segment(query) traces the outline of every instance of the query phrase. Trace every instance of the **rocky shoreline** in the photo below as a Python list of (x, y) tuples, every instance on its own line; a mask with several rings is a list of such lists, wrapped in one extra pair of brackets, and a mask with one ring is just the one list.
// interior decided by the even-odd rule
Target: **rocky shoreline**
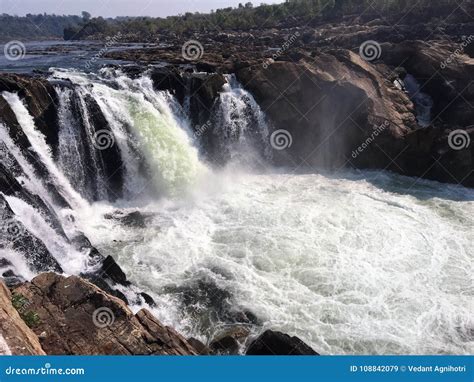
[(249, 333), (236, 326), (207, 345), (194, 338), (187, 339), (173, 329), (160, 323), (147, 308), (142, 308), (134, 315), (123, 301), (105, 292), (86, 280), (76, 276), (67, 277), (53, 273), (44, 273), (25, 283), (18, 285), (10, 290), (0, 280), (0, 334), (7, 349), (0, 348), (0, 354), (29, 355), (219, 355), (241, 354), (239, 343), (243, 342), (247, 344), (244, 351), (248, 355), (317, 355), (317, 353), (297, 338), (281, 333), (268, 330), (259, 336), (250, 338)]

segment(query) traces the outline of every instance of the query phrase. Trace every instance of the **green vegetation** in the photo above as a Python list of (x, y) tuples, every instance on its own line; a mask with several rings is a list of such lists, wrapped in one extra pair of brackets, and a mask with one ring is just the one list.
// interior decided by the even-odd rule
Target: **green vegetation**
[(74, 39), (100, 38), (113, 35), (119, 32), (130, 39), (143, 41), (156, 39), (156, 35), (173, 33), (179, 35), (191, 32), (207, 32), (227, 30), (238, 30), (242, 31), (254, 29), (290, 26), (316, 25), (321, 22), (339, 22), (348, 17), (356, 17), (362, 15), (367, 20), (379, 18), (384, 19), (391, 15), (398, 15), (397, 21), (402, 18), (406, 23), (409, 15), (426, 18), (435, 17), (445, 17), (458, 7), (456, 0), (420, 0), (414, 3), (407, 0), (289, 0), (279, 4), (253, 6), (250, 2), (242, 3), (236, 8), (229, 7), (212, 11), (208, 14), (191, 13), (163, 18), (139, 17), (121, 17), (113, 19), (107, 19), (100, 17), (92, 18), (88, 12), (82, 12), (82, 16), (28, 15), (26, 17), (0, 16), (0, 31), (3, 38), (8, 40), (8, 37), (27, 38), (63, 37), (67, 40)]
[(11, 300), (13, 307), (17, 310), (21, 317), (30, 328), (37, 326), (41, 321), (37, 313), (27, 309), (30, 304), (29, 300), (24, 296), (22, 294), (14, 293)]
[(25, 306), (26, 308), (29, 303), (29, 301), (27, 298), (20, 294), (14, 293), (11, 300), (13, 307), (18, 311), (24, 310)]
[(74, 25), (78, 25), (84, 21), (80, 16), (70, 16), (48, 15), (44, 14), (34, 15), (29, 14), (23, 17), (13, 16), (6, 14), (2, 14), (0, 17), (0, 41), (8, 41), (14, 39), (26, 40), (55, 39), (63, 39), (63, 30), (68, 27)]

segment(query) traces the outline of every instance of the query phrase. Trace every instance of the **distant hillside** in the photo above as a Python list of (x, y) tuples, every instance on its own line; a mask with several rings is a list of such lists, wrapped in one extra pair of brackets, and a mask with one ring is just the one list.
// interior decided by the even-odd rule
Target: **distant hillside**
[(84, 22), (83, 18), (79, 16), (66, 16), (39, 14), (41, 15), (33, 15), (29, 14), (23, 17), (2, 14), (0, 17), (0, 41), (8, 41), (14, 39), (26, 40), (47, 39), (62, 39), (64, 29), (69, 27), (78, 25)]
[[(186, 13), (182, 15), (159, 18), (146, 17), (92, 18), (89, 13), (83, 12), (82, 16), (36, 15), (28, 15), (24, 17), (12, 16), (4, 14), (0, 16), (0, 40), (7, 41), (13, 39), (29, 40), (38, 39), (99, 39), (119, 33), (127, 40), (138, 41), (156, 40), (158, 34), (173, 34), (180, 35), (192, 32), (200, 32), (234, 30), (245, 31), (253, 29), (262, 29), (301, 26), (316, 26), (321, 23), (337, 23), (349, 19), (359, 22), (366, 22), (377, 18), (395, 24), (401, 19), (405, 23), (422, 19), (438, 18), (442, 20), (455, 13), (463, 15), (463, 9), (470, 6), (471, 0), (420, 0), (413, 2), (406, 0), (288, 0), (284, 3), (268, 5), (264, 4), (254, 7), (251, 2), (242, 3), (236, 8), (229, 7), (212, 11), (208, 14), (198, 13)], [(464, 12), (465, 18), (470, 16)]]
[[(208, 14), (192, 13), (164, 18), (138, 17), (128, 18), (105, 19), (100, 17), (91, 19), (81, 25), (77, 25), (66, 28), (64, 35), (66, 39), (99, 39), (119, 33), (127, 40), (144, 41), (156, 40), (157, 36), (161, 34), (173, 34), (180, 35), (192, 32), (201, 32), (234, 30), (245, 31), (253, 29), (261, 29), (303, 26), (316, 26), (322, 23), (337, 23), (349, 19), (358, 22), (366, 22), (376, 19), (381, 19), (386, 22), (396, 24), (401, 20), (406, 23), (435, 18), (442, 20), (455, 13), (459, 16), (469, 17), (460, 6), (463, 2), (452, 0), (420, 0), (413, 2), (406, 0), (288, 0), (284, 3), (268, 5), (264, 4), (255, 7), (250, 2), (242, 3), (236, 8), (231, 7), (215, 10)], [(470, 1), (465, 0), (467, 8)]]

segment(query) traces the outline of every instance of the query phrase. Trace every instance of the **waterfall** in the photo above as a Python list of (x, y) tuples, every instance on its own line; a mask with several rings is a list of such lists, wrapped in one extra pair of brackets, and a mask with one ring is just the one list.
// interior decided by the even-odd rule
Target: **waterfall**
[(433, 100), (428, 94), (421, 92), (421, 88), (420, 85), (415, 78), (408, 73), (404, 80), (405, 85), (409, 95), (415, 105), (417, 114), (417, 118), (418, 124), (422, 127), (428, 127), (431, 123), (431, 110), (433, 106)]
[(125, 170), (124, 178), (126, 193), (129, 198), (141, 196), (150, 189), (159, 195), (175, 195), (185, 190), (197, 181), (206, 171), (206, 166), (200, 161), (197, 148), (193, 144), (188, 120), (182, 115), (178, 115), (176, 101), (167, 92), (155, 92), (151, 79), (146, 76), (133, 80), (128, 78), (119, 72), (113, 75), (109, 70), (108, 75), (113, 77), (110, 81), (92, 81), (77, 73), (58, 72), (54, 74), (69, 79), (79, 85), (88, 83), (87, 91), (82, 86), (81, 91), (85, 91), (97, 102), (113, 133), (113, 143), (118, 145)]
[(59, 191), (64, 198), (76, 208), (80, 208), (85, 206), (85, 202), (77, 191), (73, 189), (68, 180), (55, 163), (52, 156), (51, 149), (46, 142), (43, 134), (36, 129), (34, 121), (32, 117), (29, 113), (26, 107), (17, 94), (7, 92), (3, 92), (2, 95), (5, 99), (15, 114), (23, 132), (25, 133), (31, 143), (33, 148), (39, 156), (43, 163), (49, 171)]
[[(113, 208), (117, 191), (123, 199), (115, 205), (130, 205), (164, 196), (174, 198), (192, 189), (210, 170), (200, 158), (196, 134), (190, 125), (191, 118), (189, 105), (191, 94), (182, 106), (169, 91), (156, 91), (147, 73), (132, 80), (118, 70), (106, 69), (97, 75), (65, 70), (53, 70), (50, 78), (57, 96), (57, 147), (50, 147), (43, 133), (38, 129), (25, 101), (17, 93), (3, 92), (2, 95), (15, 115), (28, 146), (19, 146), (5, 125), (0, 125), (0, 162), (23, 187), (24, 191), (0, 195), (5, 208), (2, 213), (14, 217), (15, 223), (30, 236), (28, 243), (17, 255), (13, 246), (0, 247), (2, 258), (15, 259), (15, 268), (28, 277), (42, 269), (38, 262), (47, 262), (53, 267), (57, 265), (68, 274), (80, 274), (88, 269), (90, 248), (77, 242), (90, 219), (107, 224), (102, 214), (97, 215), (97, 209), (103, 212)], [(260, 161), (259, 149), (268, 147), (268, 128), (264, 114), (250, 93), (244, 90), (234, 76), (226, 76), (226, 82), (213, 109), (213, 135), (230, 158), (240, 163), (254, 163)], [(123, 185), (110, 179), (119, 170), (123, 179)], [(100, 134), (106, 134), (106, 142), (100, 141)], [(28, 245), (40, 245), (40, 249), (29, 248)], [(111, 161), (117, 165), (111, 168)]]
[(233, 74), (225, 76), (227, 83), (224, 85), (215, 111), (214, 134), (218, 136), (221, 147), (221, 150), (227, 151), (232, 159), (240, 162), (251, 163), (256, 160), (261, 162), (260, 154), (262, 151), (265, 158), (270, 158), (272, 152), (269, 142), (269, 129), (265, 115), (258, 104), (250, 93), (244, 89)]

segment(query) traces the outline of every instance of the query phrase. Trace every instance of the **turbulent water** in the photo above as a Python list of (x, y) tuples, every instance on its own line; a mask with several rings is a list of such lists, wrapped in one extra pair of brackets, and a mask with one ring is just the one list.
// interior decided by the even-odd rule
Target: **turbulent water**
[[(249, 311), (258, 318), (248, 325), (255, 333), (267, 327), (298, 336), (323, 354), (430, 354), (445, 353), (464, 354), (473, 352), (474, 270), (474, 190), (377, 172), (347, 172), (336, 175), (284, 173), (268, 167), (255, 172), (237, 154), (226, 168), (214, 169), (201, 156), (185, 112), (168, 92), (155, 92), (148, 76), (132, 80), (123, 75), (104, 72), (101, 77), (66, 71), (54, 71), (54, 77), (72, 81), (74, 88), (58, 87), (60, 132), (57, 158), (53, 155), (23, 103), (15, 93), (3, 94), (62, 195), (71, 205), (71, 210), (56, 205), (21, 153), (15, 148), (4, 127), (0, 128), (1, 140), (22, 167), (25, 187), (44, 197), (57, 213), (68, 236), (81, 230), (103, 254), (114, 256), (134, 284), (149, 292), (158, 303), (154, 311), (160, 319), (184, 333), (206, 340), (230, 322), (221, 314), (211, 314), (227, 303), (237, 311)], [(251, 151), (253, 145), (247, 145), (250, 124), (258, 125), (263, 143), (268, 133), (264, 116), (252, 97), (229, 77), (221, 95), (217, 113), (219, 124), (214, 128), (233, 138), (231, 152)], [(16, 197), (6, 197), (7, 202), (29, 232), (45, 240), (45, 244), (68, 274), (77, 274), (86, 267), (85, 254), (77, 251), (49, 226), (38, 210)], [(103, 173), (107, 170), (91, 139), (96, 132), (86, 106), (88, 97), (94, 99), (111, 129), (109, 136), (118, 147), (124, 166), (124, 195), (114, 202), (108, 201)], [(8, 248), (3, 254), (29, 279), (33, 272)], [(124, 216), (139, 211), (145, 224), (130, 225), (109, 216)], [(82, 125), (75, 123), (74, 108), (83, 121)], [(91, 165), (95, 170), (92, 177), (85, 169)], [(205, 299), (197, 290), (204, 284)]]

